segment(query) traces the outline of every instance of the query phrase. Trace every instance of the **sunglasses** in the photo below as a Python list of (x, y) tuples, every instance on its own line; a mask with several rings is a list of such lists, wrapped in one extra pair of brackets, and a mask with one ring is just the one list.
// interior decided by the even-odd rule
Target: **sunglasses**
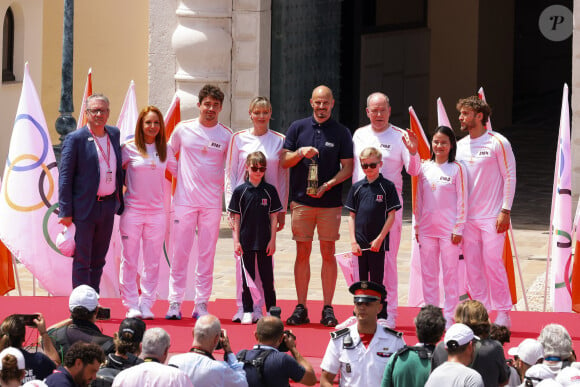
[(265, 167), (261, 167), (251, 166), (250, 169), (254, 172), (265, 172), (267, 168)]
[(370, 164), (361, 163), (361, 165), (362, 169), (366, 169), (368, 168), (375, 169), (379, 163), (368, 163)]

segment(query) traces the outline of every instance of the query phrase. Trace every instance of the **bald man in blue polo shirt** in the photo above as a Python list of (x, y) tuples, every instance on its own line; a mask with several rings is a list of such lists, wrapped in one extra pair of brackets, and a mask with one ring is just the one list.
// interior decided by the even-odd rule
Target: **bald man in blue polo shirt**
[[(353, 154), (352, 137), (349, 129), (331, 118), (331, 113), (334, 103), (332, 92), (327, 86), (319, 86), (314, 89), (310, 103), (313, 110), (313, 116), (293, 122), (287, 132), (281, 159), (281, 167), (290, 169), (292, 228), (293, 238), (296, 242), (297, 254), (294, 270), (298, 303), (293, 314), (286, 322), (290, 325), (299, 325), (309, 323), (306, 305), (310, 274), (310, 258), (314, 229), (317, 228), (322, 258), (321, 274), (324, 306), (322, 313), (321, 324), (332, 327), (338, 324), (331, 306), (337, 278), (337, 266), (335, 256), (335, 243), (339, 238), (339, 229), (342, 203), (341, 199), (342, 187), (341, 183), (352, 175), (353, 165)], [(313, 160), (318, 164), (318, 191), (314, 194), (306, 194), (309, 167)]]

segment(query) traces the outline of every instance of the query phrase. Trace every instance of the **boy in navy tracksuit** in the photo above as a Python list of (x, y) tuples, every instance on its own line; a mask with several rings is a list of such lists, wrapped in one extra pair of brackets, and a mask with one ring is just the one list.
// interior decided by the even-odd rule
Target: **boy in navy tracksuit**
[[(275, 187), (265, 182), (264, 177), (266, 169), (266, 158), (263, 153), (258, 151), (249, 154), (246, 161), (246, 181), (234, 189), (228, 208), (233, 215), (234, 233), (233, 231), (234, 249), (237, 255), (241, 255), (244, 268), (254, 281), (255, 277), (255, 268), (257, 259), (259, 272), (263, 287), (266, 308), (269, 312), (271, 307), (276, 305), (276, 296), (274, 287), (273, 266), (272, 257), (275, 251), (277, 219), (277, 213), (283, 209)], [(244, 275), (242, 275), (243, 286), (242, 297), (244, 312), (241, 324), (252, 324), (253, 300)]]
[[(359, 270), (359, 277), (360, 281), (368, 280), (381, 284), (383, 283), (385, 253), (389, 248), (389, 242), (388, 233), (395, 220), (395, 212), (401, 208), (395, 185), (380, 174), (380, 168), (382, 164), (382, 155), (375, 147), (364, 148), (360, 155), (360, 160), (365, 178), (353, 184), (349, 192), (345, 205), (350, 212), (348, 222), (352, 253), (358, 256)], [(383, 308), (378, 317), (387, 319), (386, 304), (383, 304)]]

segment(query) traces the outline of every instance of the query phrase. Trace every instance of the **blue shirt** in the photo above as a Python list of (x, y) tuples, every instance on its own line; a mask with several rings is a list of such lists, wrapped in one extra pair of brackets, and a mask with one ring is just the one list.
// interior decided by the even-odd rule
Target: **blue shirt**
[(247, 180), (243, 183), (234, 189), (228, 208), (228, 211), (241, 215), (240, 234), (240, 242), (244, 251), (265, 251), (270, 240), (271, 236), (271, 229), (270, 214), (282, 210), (282, 206), (275, 187), (263, 181), (256, 188)]
[[(353, 148), (352, 137), (349, 129), (331, 118), (321, 124), (317, 123), (312, 116), (292, 123), (287, 132), (283, 148), (293, 152), (301, 147), (310, 146), (315, 147), (320, 153), (312, 159), (318, 163), (318, 180), (319, 186), (331, 179), (341, 170), (340, 159), (353, 159)], [(307, 206), (329, 208), (342, 206), (342, 183), (335, 185), (320, 198), (311, 197), (306, 194), (308, 172), (311, 159), (304, 158), (290, 169), (290, 188), (291, 200)]]
[[(392, 182), (384, 178), (380, 173), (379, 177), (370, 184), (366, 177), (352, 185), (345, 204), (345, 208), (352, 212), (356, 213), (355, 220), (355, 233), (357, 242), (362, 249), (369, 248), (371, 243), (380, 233), (386, 221), (389, 212), (393, 210), (399, 210), (401, 207), (395, 186)], [(379, 251), (389, 251), (389, 237), (387, 234)]]
[[(286, 353), (283, 353), (272, 347), (263, 345), (255, 345), (253, 350), (248, 350), (246, 356), (246, 360), (251, 360), (256, 359), (263, 350), (273, 350), (265, 360), (263, 366), (263, 385), (268, 386), (289, 386), (289, 378), (298, 383), (304, 376), (306, 372), (305, 368), (301, 365), (291, 356)], [(246, 372), (249, 386), (257, 385), (251, 382), (257, 382), (249, 379), (257, 375), (250, 375)]]

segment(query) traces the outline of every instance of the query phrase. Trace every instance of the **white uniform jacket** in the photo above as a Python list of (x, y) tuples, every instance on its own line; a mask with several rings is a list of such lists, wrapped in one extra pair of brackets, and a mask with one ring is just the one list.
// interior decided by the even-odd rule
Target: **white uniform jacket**
[[(380, 384), (386, 366), (391, 356), (405, 345), (402, 335), (403, 334), (377, 324), (377, 329), (367, 349), (361, 341), (356, 325), (331, 333), (331, 338), (321, 364), (321, 369), (333, 374), (340, 372), (340, 379), (339, 386), (374, 386)], [(349, 345), (349, 335), (353, 343)]]

